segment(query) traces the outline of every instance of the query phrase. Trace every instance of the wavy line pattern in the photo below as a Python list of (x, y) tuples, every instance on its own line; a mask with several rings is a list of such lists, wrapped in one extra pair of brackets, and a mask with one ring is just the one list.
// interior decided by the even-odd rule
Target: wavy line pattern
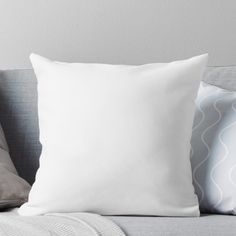
[[(230, 181), (232, 185), (236, 188), (236, 180), (234, 180), (232, 176), (234, 171), (236, 170), (236, 164), (235, 164), (230, 168), (229, 175), (228, 176)], [(235, 102), (232, 106), (232, 108), (235, 112), (236, 114), (236, 106), (235, 108), (236, 103)]]
[[(191, 143), (192, 145), (191, 158), (193, 173), (193, 181), (199, 200), (201, 210), (211, 212), (223, 213), (232, 212), (236, 207), (236, 180), (233, 174), (236, 169), (236, 146), (235, 148), (232, 139), (236, 140), (236, 133), (234, 128), (236, 127), (236, 93), (225, 90), (202, 82), (203, 86), (200, 86), (198, 97), (196, 101), (196, 107), (195, 118), (198, 116), (194, 123)], [(228, 199), (231, 195), (231, 204), (229, 207)]]
[[(210, 148), (206, 141), (204, 136), (205, 136), (208, 131), (209, 130), (220, 122), (221, 118), (221, 114), (217, 107), (216, 106), (217, 102), (221, 100), (220, 98), (213, 103), (213, 107), (214, 107), (218, 114), (218, 119), (213, 123), (206, 128), (202, 133), (200, 137), (202, 142), (206, 148), (207, 149), (207, 153), (204, 159), (197, 164), (193, 169), (193, 178), (195, 181), (195, 182), (201, 191), (201, 196), (199, 196), (199, 199), (200, 205), (204, 197), (204, 191), (201, 184), (199, 182), (196, 177), (196, 174), (199, 168), (208, 160), (210, 153)], [(205, 114), (204, 117), (206, 116)]]
[[(227, 130), (231, 128), (236, 125), (236, 121), (232, 123), (231, 123), (221, 130), (218, 136), (219, 140), (221, 144), (225, 150), (225, 154), (222, 159), (215, 164), (211, 170), (210, 178), (217, 188), (219, 190), (220, 196), (219, 200), (214, 204), (214, 208), (218, 208), (216, 207), (222, 202), (223, 198), (223, 192), (219, 185), (218, 185), (216, 180), (214, 178), (214, 172), (218, 167), (220, 165), (228, 158), (229, 154), (229, 148), (225, 142), (223, 140), (223, 136)], [(232, 110), (235, 111), (234, 108), (234, 104), (236, 103), (232, 103)], [(235, 115), (236, 117), (236, 114)]]
[[(197, 104), (196, 102), (196, 107), (199, 112), (200, 112), (200, 117), (201, 115), (200, 121), (196, 124), (193, 125), (192, 132), (194, 132), (201, 124), (204, 120), (205, 118), (205, 114), (202, 109), (201, 107), (201, 103), (207, 98), (210, 96), (207, 94), (204, 96), (200, 96), (202, 97), (198, 100), (200, 100)], [(191, 159), (194, 154), (194, 149), (192, 148), (192, 144), (191, 147), (191, 152), (190, 157)], [(200, 86), (200, 92), (203, 88), (202, 83)]]

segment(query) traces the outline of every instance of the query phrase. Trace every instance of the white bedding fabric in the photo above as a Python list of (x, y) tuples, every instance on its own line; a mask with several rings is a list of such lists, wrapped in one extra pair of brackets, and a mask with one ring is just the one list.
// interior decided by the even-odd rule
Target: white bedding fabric
[(12, 212), (0, 213), (0, 236), (53, 236), (125, 236), (121, 229), (114, 223), (110, 220), (102, 216), (96, 214), (88, 213), (77, 213), (55, 214), (50, 214), (42, 216), (36, 216), (28, 217), (20, 216), (14, 211)]

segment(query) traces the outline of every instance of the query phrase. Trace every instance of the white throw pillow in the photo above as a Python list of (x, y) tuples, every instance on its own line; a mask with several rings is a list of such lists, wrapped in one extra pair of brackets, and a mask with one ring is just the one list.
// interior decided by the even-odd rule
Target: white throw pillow
[(22, 206), (18, 212), (22, 215), (35, 215), (53, 212), (73, 212), (80, 211), (93, 212), (106, 215), (127, 215), (198, 216), (199, 212), (198, 200), (194, 192), (189, 154), (193, 119), (195, 106), (194, 102), (202, 75), (207, 61), (207, 55), (202, 55), (186, 60), (169, 63), (149, 64), (138, 66), (132, 66), (97, 64), (67, 63), (54, 62), (34, 54), (30, 57), (38, 80), (38, 100), (40, 139), (43, 147), (41, 156), (39, 169), (27, 203)]

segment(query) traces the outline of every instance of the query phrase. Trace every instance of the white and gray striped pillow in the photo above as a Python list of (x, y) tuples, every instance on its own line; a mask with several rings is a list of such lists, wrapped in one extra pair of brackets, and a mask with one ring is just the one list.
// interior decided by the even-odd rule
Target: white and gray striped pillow
[(193, 173), (193, 180), (196, 192), (198, 196), (200, 204), (200, 208), (202, 212), (220, 213), (229, 214), (236, 214), (236, 92), (233, 92), (216, 87), (202, 82), (200, 86), (198, 97), (196, 101), (196, 105), (197, 107), (195, 115), (192, 138), (191, 142), (192, 146), (191, 158)]

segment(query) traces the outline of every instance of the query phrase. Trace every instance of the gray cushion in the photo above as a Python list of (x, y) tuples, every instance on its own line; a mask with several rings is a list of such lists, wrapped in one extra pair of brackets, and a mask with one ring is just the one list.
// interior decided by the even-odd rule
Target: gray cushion
[(205, 73), (204, 77), (204, 81), (210, 84), (226, 89), (233, 91), (236, 91), (236, 66), (226, 66), (222, 67), (208, 67)]
[[(35, 174), (38, 167), (38, 161), (41, 151), (41, 146), (38, 139), (39, 135), (37, 112), (37, 102), (36, 79), (32, 70), (8, 70), (6, 71), (0, 71), (0, 121), (3, 127), (9, 147), (11, 156), (19, 174), (29, 182), (32, 183), (34, 180)], [(211, 67), (207, 69), (204, 80), (212, 84), (214, 84), (230, 90), (236, 90), (236, 66), (232, 66), (230, 67)]]
[(19, 175), (26, 179), (31, 184), (34, 180), (35, 173), (38, 167), (38, 161), (41, 150), (41, 146), (38, 137), (39, 134), (37, 112), (37, 102), (36, 79), (32, 70), (12, 70), (8, 71), (0, 71), (0, 122), (2, 125), (8, 144), (10, 152), (10, 155), (18, 171)]
[(206, 215), (198, 218), (189, 218), (167, 217), (132, 217), (124, 216), (108, 217), (111, 219), (123, 229), (127, 236), (236, 236), (236, 216), (214, 215)]

